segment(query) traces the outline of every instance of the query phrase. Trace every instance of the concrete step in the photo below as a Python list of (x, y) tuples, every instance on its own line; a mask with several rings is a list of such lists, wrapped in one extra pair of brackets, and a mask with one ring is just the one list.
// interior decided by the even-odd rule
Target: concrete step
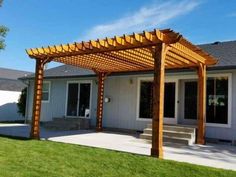
[[(175, 131), (163, 130), (163, 135), (175, 137), (186, 138), (192, 138), (193, 134), (194, 133), (183, 132)], [(148, 128), (145, 128), (143, 132), (143, 133), (148, 134), (152, 134), (152, 129)]]
[(178, 144), (191, 145), (192, 144), (190, 140), (185, 138), (178, 138), (166, 136), (163, 136), (163, 142), (174, 143)]
[[(177, 143), (181, 144), (188, 145), (195, 143), (196, 128), (188, 126), (170, 125), (164, 125), (163, 128), (163, 141), (166, 142)], [(143, 130), (143, 134), (140, 135), (140, 138), (149, 141), (151, 141), (152, 137), (152, 124), (148, 124), (146, 129)]]
[(85, 129), (89, 129), (89, 119), (77, 118), (53, 118), (53, 121), (47, 122), (46, 121), (43, 125), (46, 129), (57, 130), (74, 130)]
[[(192, 143), (190, 139), (186, 138), (173, 137), (169, 136), (163, 135), (163, 142), (166, 143), (174, 143), (178, 144), (191, 145)], [(149, 142), (151, 142), (152, 138), (152, 135), (148, 134), (141, 134), (140, 137), (142, 139), (144, 139), (148, 141)]]
[[(182, 126), (176, 125), (163, 125), (163, 130), (172, 131), (184, 132), (189, 133), (195, 133), (195, 129), (197, 128), (184, 126), (180, 125)], [(148, 124), (147, 127), (148, 128), (152, 129), (152, 124)]]
[(63, 124), (63, 127), (61, 123), (55, 122), (51, 121), (53, 122), (44, 123), (43, 127), (47, 129), (54, 130), (78, 130), (79, 126), (79, 124), (71, 124), (73, 125), (69, 124)]
[(170, 137), (183, 138), (191, 139), (193, 135), (192, 133), (181, 132), (171, 131), (166, 131), (166, 130), (162, 133), (165, 135)]

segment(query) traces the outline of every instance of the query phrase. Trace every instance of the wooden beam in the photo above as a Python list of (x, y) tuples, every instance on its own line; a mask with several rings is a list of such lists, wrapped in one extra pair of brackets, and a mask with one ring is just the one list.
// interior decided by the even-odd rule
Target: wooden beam
[(200, 64), (198, 68), (198, 125), (197, 140), (197, 144), (205, 144), (205, 125), (206, 107), (206, 65)]
[(157, 157), (159, 158), (163, 158), (163, 127), (164, 97), (164, 86), (165, 80), (164, 82), (165, 74), (165, 57), (167, 49), (166, 45), (163, 42), (162, 44), (158, 44), (155, 48), (153, 53), (154, 63), (154, 74), (153, 95), (153, 108), (152, 129), (152, 141), (151, 156)]
[(43, 80), (44, 64), (45, 64), (43, 60), (39, 59), (37, 59), (36, 62), (34, 87), (34, 92), (33, 109), (31, 126), (31, 130), (30, 137), (33, 139), (39, 139), (40, 137), (40, 122), (41, 104), (42, 94)]
[(96, 130), (97, 132), (101, 132), (102, 130), (102, 126), (103, 110), (104, 94), (104, 83), (106, 74), (104, 73), (98, 73), (98, 89), (97, 106), (97, 115)]

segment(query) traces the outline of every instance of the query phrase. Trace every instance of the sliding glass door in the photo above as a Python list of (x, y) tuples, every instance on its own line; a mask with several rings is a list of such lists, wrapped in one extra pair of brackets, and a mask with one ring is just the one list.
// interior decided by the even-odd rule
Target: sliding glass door
[(66, 116), (79, 117), (89, 118), (90, 116), (90, 109), (91, 91), (91, 83), (89, 82), (78, 83), (74, 82), (76, 83), (68, 83), (67, 104), (67, 109)]
[[(139, 82), (139, 101), (138, 110), (139, 108), (138, 119), (141, 120), (151, 120), (153, 115), (153, 81), (151, 80), (141, 79)], [(177, 122), (177, 104), (176, 104), (178, 99), (177, 95), (178, 91), (178, 82), (174, 80), (169, 80), (165, 83), (164, 102), (164, 123), (171, 124), (176, 124)]]
[[(206, 123), (212, 124), (220, 124), (225, 125), (229, 124), (229, 106), (228, 108), (229, 102), (229, 97), (230, 99), (229, 92), (229, 76), (225, 75), (227, 76), (222, 75), (224, 76), (212, 77), (208, 77), (207, 79), (206, 100)], [(185, 81), (184, 90), (185, 90), (184, 95), (184, 116), (185, 122), (188, 121), (196, 122), (197, 118), (197, 97), (198, 87), (197, 81)]]

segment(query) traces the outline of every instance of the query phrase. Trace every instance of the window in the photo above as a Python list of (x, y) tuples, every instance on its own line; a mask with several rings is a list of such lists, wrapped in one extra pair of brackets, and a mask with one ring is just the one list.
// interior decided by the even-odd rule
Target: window
[[(207, 80), (206, 102), (206, 121), (207, 123), (220, 124), (228, 124), (229, 122), (229, 114), (228, 110), (229, 98), (229, 78), (230, 77), (227, 76), (223, 77), (208, 77)], [(184, 114), (184, 118), (187, 119), (197, 119), (197, 81), (187, 81), (185, 83)]]
[(206, 104), (206, 122), (209, 123), (228, 124), (228, 77), (214, 77), (216, 78), (211, 77), (213, 78), (208, 78), (207, 83), (207, 90), (206, 99), (207, 97)]
[(42, 95), (42, 101), (47, 102), (49, 102), (50, 96), (50, 82), (43, 82)]
[(152, 118), (153, 110), (153, 82), (151, 81), (141, 81), (140, 88), (140, 100), (139, 113), (139, 117), (142, 118)]
[(68, 94), (67, 109), (67, 115), (70, 116), (76, 116), (77, 114), (78, 94), (78, 84), (76, 83), (70, 83), (68, 86)]
[(84, 117), (88, 118), (90, 115), (90, 99), (91, 87), (91, 83), (70, 83), (68, 84), (67, 103), (67, 110), (66, 115), (69, 116), (75, 116)]
[[(140, 82), (139, 109), (139, 118), (143, 118), (150, 119), (153, 117), (153, 82), (151, 81), (142, 81)], [(164, 104), (164, 117), (169, 118), (174, 118), (175, 116), (175, 82), (167, 82), (169, 83), (165, 83), (165, 87)]]
[(81, 84), (80, 85), (80, 89), (79, 104), (79, 108), (78, 112), (79, 111), (78, 115), (81, 117), (89, 117), (90, 100), (90, 84), (88, 83), (83, 83)]
[(184, 117), (186, 119), (191, 119), (196, 120), (197, 118), (197, 86), (197, 82), (195, 81), (186, 81), (184, 85)]

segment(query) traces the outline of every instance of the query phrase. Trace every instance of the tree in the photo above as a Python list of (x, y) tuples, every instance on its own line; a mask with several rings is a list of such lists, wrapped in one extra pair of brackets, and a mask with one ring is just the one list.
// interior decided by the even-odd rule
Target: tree
[[(0, 50), (4, 49), (5, 47), (5, 39), (6, 35), (9, 30), (8, 28), (2, 25), (0, 25)], [(0, 8), (2, 6), (3, 0), (0, 0)]]
[(20, 114), (24, 117), (25, 116), (26, 106), (27, 91), (27, 88), (24, 88), (21, 92), (21, 94), (18, 100), (17, 106), (18, 108), (18, 113)]

